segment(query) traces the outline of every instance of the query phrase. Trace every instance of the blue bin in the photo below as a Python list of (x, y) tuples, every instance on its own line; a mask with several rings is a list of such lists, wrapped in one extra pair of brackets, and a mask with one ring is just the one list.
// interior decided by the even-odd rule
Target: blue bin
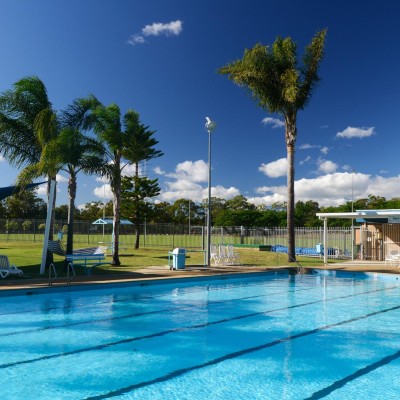
[(182, 248), (175, 248), (172, 252), (172, 268), (176, 270), (179, 269), (185, 269), (186, 249)]

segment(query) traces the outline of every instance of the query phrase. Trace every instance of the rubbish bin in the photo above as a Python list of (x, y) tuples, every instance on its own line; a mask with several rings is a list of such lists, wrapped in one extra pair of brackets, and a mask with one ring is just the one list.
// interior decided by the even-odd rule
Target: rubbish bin
[(186, 249), (184, 248), (175, 248), (172, 252), (172, 268), (176, 270), (177, 269), (185, 269), (185, 263), (186, 253)]

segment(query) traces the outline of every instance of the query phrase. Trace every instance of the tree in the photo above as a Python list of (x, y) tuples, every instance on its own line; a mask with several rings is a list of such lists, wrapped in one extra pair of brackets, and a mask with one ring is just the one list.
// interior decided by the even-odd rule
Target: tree
[(84, 127), (92, 128), (104, 146), (104, 150), (107, 161), (103, 167), (102, 175), (107, 177), (110, 182), (111, 189), (113, 193), (113, 228), (114, 236), (112, 265), (120, 265), (119, 254), (119, 241), (121, 198), (122, 170), (128, 165), (133, 165), (136, 161), (132, 154), (132, 146), (135, 137), (137, 125), (137, 113), (129, 109), (123, 118), (123, 123), (121, 123), (121, 112), (119, 107), (115, 104), (106, 107), (99, 102), (94, 98), (88, 100), (92, 103), (91, 112), (84, 120)]
[(233, 198), (229, 200), (226, 200), (225, 205), (226, 208), (234, 211), (243, 210), (253, 210), (256, 208), (254, 204), (249, 203), (247, 199), (242, 195), (238, 195)]
[(33, 190), (23, 190), (5, 199), (6, 212), (8, 218), (23, 219), (42, 219), (46, 218), (46, 204), (42, 199), (38, 198)]
[[(12, 90), (8, 90), (0, 96), (0, 152), (8, 161), (12, 165), (18, 168), (24, 167), (22, 176), (34, 165), (39, 162), (44, 145), (58, 135), (58, 128), (59, 128), (57, 116), (48, 97), (46, 88), (43, 82), (37, 76), (32, 76), (20, 80), (14, 84)], [(55, 179), (55, 173), (50, 169), (44, 172), (49, 176), (48, 193), (50, 188), (50, 182)], [(53, 259), (51, 253), (48, 253), (46, 263), (49, 264)], [(51, 228), (54, 224), (54, 213), (52, 214)], [(52, 229), (50, 229), (50, 238), (52, 238)]]
[(166, 202), (161, 202), (154, 205), (154, 210), (152, 222), (159, 223), (165, 223), (163, 224), (169, 223), (173, 220), (172, 211), (172, 207), (170, 203)]
[(145, 200), (158, 196), (160, 193), (160, 188), (157, 179), (151, 180), (146, 177), (141, 177), (136, 176), (132, 177), (122, 177), (121, 200), (121, 211), (124, 215), (133, 220), (135, 227), (136, 234), (135, 249), (139, 249), (140, 233), (140, 227), (143, 223), (147, 215), (151, 213), (152, 205)]
[[(45, 146), (43, 150), (40, 165), (45, 167), (51, 164), (54, 164), (54, 170), (67, 172), (68, 176), (68, 194), (69, 198), (68, 211), (68, 222), (67, 245), (66, 250), (67, 254), (72, 254), (73, 250), (73, 234), (75, 210), (75, 203), (77, 188), (77, 176), (80, 171), (88, 174), (93, 173), (100, 173), (105, 163), (103, 146), (98, 141), (86, 136), (78, 129), (68, 126), (69, 122), (66, 117), (63, 122), (66, 126), (61, 131), (59, 135)], [(41, 173), (41, 167), (38, 167), (37, 174)]]
[(149, 198), (157, 196), (160, 192), (158, 184), (158, 180), (150, 180), (145, 177), (141, 178), (139, 175), (139, 164), (164, 155), (161, 151), (154, 148), (159, 142), (153, 136), (156, 131), (150, 131), (148, 126), (143, 125), (139, 120), (139, 114), (132, 110), (130, 113), (130, 117), (127, 121), (127, 128), (131, 133), (130, 142), (126, 150), (125, 157), (134, 163), (135, 169), (135, 173), (132, 182), (133, 186), (129, 189), (128, 181), (126, 181), (128, 191), (131, 191), (132, 196), (130, 198), (133, 203), (131, 206), (132, 217), (135, 222), (136, 236), (135, 249), (139, 249), (140, 226), (143, 221), (143, 217), (150, 213), (150, 205), (144, 201), (145, 197)]
[(294, 208), (295, 146), (297, 135), (297, 112), (305, 108), (311, 97), (314, 88), (319, 79), (318, 70), (323, 54), (326, 33), (326, 29), (317, 33), (305, 50), (302, 65), (298, 65), (296, 44), (289, 37), (284, 39), (278, 37), (273, 44), (272, 48), (258, 44), (251, 49), (245, 50), (243, 58), (219, 69), (219, 73), (226, 75), (237, 84), (246, 88), (262, 109), (272, 113), (277, 113), (283, 116), (285, 121), (285, 135), (288, 165), (287, 182), (288, 191), (287, 204), (288, 250), (288, 262), (295, 262)]

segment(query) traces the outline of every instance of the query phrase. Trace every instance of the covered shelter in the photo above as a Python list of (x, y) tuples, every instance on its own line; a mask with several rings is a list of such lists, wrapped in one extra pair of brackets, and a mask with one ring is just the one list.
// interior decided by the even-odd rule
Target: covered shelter
[[(108, 225), (112, 225), (113, 227), (111, 241), (109, 242), (100, 242), (100, 244), (104, 245), (112, 252), (113, 252), (114, 232), (114, 230), (113, 217), (104, 217), (98, 219), (91, 224), (94, 225), (102, 225), (103, 227), (103, 241), (104, 239), (104, 226)], [(120, 219), (120, 225), (134, 225), (132, 222), (127, 219)]]
[[(386, 209), (382, 210), (357, 210), (353, 212), (333, 213), (316, 213), (317, 217), (324, 222), (323, 237), (323, 245), (325, 250), (327, 247), (327, 227), (329, 218), (346, 219), (350, 219), (362, 224), (355, 234), (354, 225), (352, 232), (352, 259), (354, 259), (354, 248), (357, 243), (357, 259), (366, 260), (383, 261), (387, 254), (398, 250), (400, 253), (400, 209)], [(327, 264), (328, 251), (324, 251), (324, 264)]]

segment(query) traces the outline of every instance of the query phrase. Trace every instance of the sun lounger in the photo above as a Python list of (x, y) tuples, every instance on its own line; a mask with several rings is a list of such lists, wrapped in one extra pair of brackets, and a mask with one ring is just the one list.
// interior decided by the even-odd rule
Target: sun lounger
[(17, 275), (20, 277), (24, 276), (23, 275), (23, 270), (19, 269), (14, 265), (10, 265), (8, 258), (6, 255), (0, 255), (0, 277), (4, 279), (5, 278), (9, 275)]

